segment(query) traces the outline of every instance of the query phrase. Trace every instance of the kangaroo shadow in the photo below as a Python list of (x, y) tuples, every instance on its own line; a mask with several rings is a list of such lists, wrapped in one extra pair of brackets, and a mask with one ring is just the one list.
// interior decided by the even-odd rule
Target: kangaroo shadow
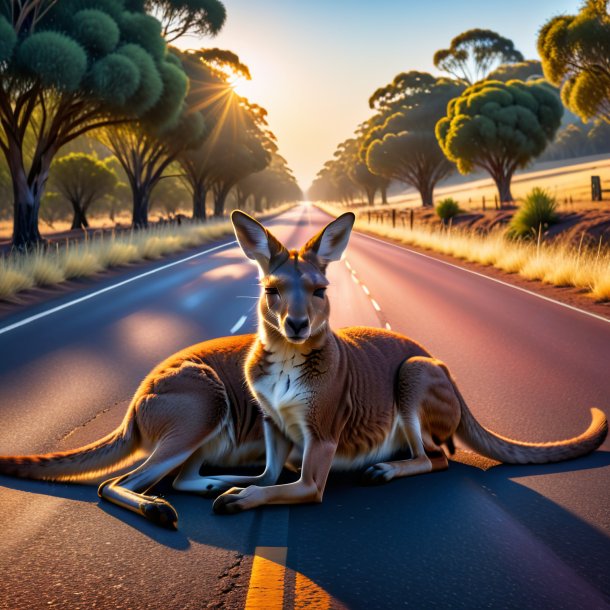
[[(451, 462), (449, 471), (394, 481), (381, 487), (360, 487), (358, 473), (331, 473), (322, 505), (297, 505), (290, 507), (287, 568), (304, 576), (349, 607), (361, 607), (364, 599), (377, 601), (378, 607), (480, 607), (482, 601), (493, 607), (530, 607), (535, 602), (541, 607), (604, 607), (610, 600), (610, 579), (607, 569), (610, 552), (610, 537), (552, 500), (520, 483), (518, 479), (545, 475), (552, 486), (552, 478), (578, 473), (587, 489), (608, 490), (607, 469), (610, 464), (610, 452), (599, 451), (578, 460), (549, 465), (498, 465), (486, 471), (463, 463)], [(179, 532), (162, 530), (138, 516), (98, 499), (94, 486), (27, 481), (2, 476), (0, 487), (84, 502), (97, 502), (105, 513), (124, 522), (161, 545), (177, 550), (188, 550), (194, 542), (252, 555), (255, 550), (263, 516), (267, 525), (286, 516), (282, 507), (265, 507), (233, 516), (215, 516), (211, 500), (173, 491), (169, 477), (156, 486), (153, 493), (165, 495), (179, 513)], [(276, 540), (266, 531), (265, 546), (286, 546), (285, 533), (278, 532)], [(294, 480), (295, 474), (283, 473), (283, 481)]]

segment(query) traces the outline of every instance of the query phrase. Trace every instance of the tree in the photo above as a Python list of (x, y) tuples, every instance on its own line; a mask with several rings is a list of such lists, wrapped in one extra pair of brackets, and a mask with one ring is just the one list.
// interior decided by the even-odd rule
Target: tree
[(277, 148), (273, 141), (275, 137), (266, 130), (266, 111), (236, 94), (230, 85), (229, 79), (232, 74), (238, 74), (247, 78), (251, 77), (247, 67), (239, 61), (239, 57), (231, 52), (218, 49), (206, 49), (186, 54), (183, 61), (191, 82), (192, 95), (202, 98), (195, 104), (206, 120), (207, 130), (204, 140), (198, 146), (183, 150), (178, 158), (193, 195), (193, 217), (204, 221), (206, 217), (205, 201), (208, 192), (212, 191), (214, 199), (214, 216), (223, 216), (226, 198), (230, 190), (241, 180), (251, 173), (262, 170), (269, 163), (271, 152)]
[[(62, 146), (90, 130), (121, 123), (150, 114), (157, 116), (174, 113), (174, 106), (183, 104), (167, 86), (170, 82), (162, 77), (176, 66), (168, 64), (159, 22), (132, 3), (129, 10), (118, 0), (29, 0), (25, 2), (0, 2), (0, 147), (7, 160), (13, 184), (14, 212), (13, 245), (21, 250), (41, 240), (38, 228), (39, 207), (53, 158)], [(34, 143), (32, 156), (24, 156), (24, 142), (30, 136)]]
[(436, 78), (429, 74), (415, 71), (398, 75), (390, 85), (376, 91), (369, 101), (370, 105), (381, 109), (385, 120), (371, 128), (364, 138), (364, 155), (368, 169), (375, 174), (403, 182), (416, 188), (421, 196), (423, 206), (432, 206), (434, 186), (454, 170), (453, 164), (449, 162), (440, 148), (435, 135), (435, 124), (444, 115), (449, 101), (459, 95), (463, 88), (460, 83), (444, 78)]
[(441, 147), (448, 159), (456, 163), (461, 174), (469, 173), (476, 167), (487, 170), (497, 186), (501, 203), (513, 201), (510, 187), (512, 176), (517, 168), (526, 166), (528, 162), (542, 153), (549, 142), (553, 140), (561, 122), (563, 107), (554, 89), (542, 81), (527, 82), (511, 81), (504, 83), (497, 81), (487, 81), (470, 86), (460, 96), (449, 103), (446, 116), (436, 124), (436, 134)]
[(561, 99), (567, 107), (586, 121), (598, 117), (610, 124), (610, 17), (607, 0), (588, 0), (577, 15), (562, 15), (551, 19), (541, 28), (538, 39), (538, 48), (545, 76), (550, 82), (561, 88)]
[(223, 4), (217, 0), (145, 0), (142, 5), (153, 14), (163, 25), (163, 36), (170, 43), (185, 35), (201, 36), (216, 35), (222, 28), (226, 20), (226, 10)]
[(58, 221), (68, 220), (70, 217), (70, 207), (64, 198), (58, 193), (46, 189), (41, 201), (40, 212), (40, 217), (43, 222), (52, 229), (55, 229), (55, 223)]
[(503, 63), (520, 62), (524, 61), (523, 55), (515, 49), (512, 41), (491, 30), (471, 29), (458, 35), (452, 40), (448, 49), (441, 49), (434, 54), (433, 61), (436, 68), (446, 72), (470, 85), (485, 78), (493, 68)]
[(498, 80), (503, 82), (507, 82), (511, 80), (537, 80), (543, 77), (542, 63), (538, 60), (525, 60), (525, 61), (514, 63), (508, 63), (502, 64), (487, 75), (487, 80)]
[(117, 176), (105, 163), (90, 155), (82, 153), (71, 153), (71, 154), (58, 158), (52, 164), (50, 174), (50, 182), (56, 191), (60, 194), (72, 205), (73, 213), (72, 229), (89, 228), (87, 214), (91, 206), (99, 200), (112, 192), (117, 183)]

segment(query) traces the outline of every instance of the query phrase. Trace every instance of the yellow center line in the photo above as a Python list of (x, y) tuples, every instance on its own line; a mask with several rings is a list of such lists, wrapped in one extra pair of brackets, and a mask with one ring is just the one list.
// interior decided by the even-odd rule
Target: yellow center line
[[(245, 610), (283, 610), (286, 573), (287, 547), (266, 547), (260, 546), (256, 547), (245, 607)], [(294, 581), (294, 602), (293, 609), (298, 610), (329, 610), (333, 597), (309, 578), (303, 574), (296, 571)]]

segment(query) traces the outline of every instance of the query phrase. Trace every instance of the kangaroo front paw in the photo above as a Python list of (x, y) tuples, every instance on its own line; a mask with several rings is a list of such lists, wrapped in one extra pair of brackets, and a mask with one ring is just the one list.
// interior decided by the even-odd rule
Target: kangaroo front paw
[(217, 514), (227, 515), (230, 514), (236, 514), (246, 509), (246, 508), (242, 494), (245, 490), (240, 488), (232, 488), (227, 491), (218, 497), (216, 499), (213, 504), (213, 511)]
[(394, 478), (394, 471), (393, 467), (385, 463), (378, 463), (366, 469), (363, 473), (360, 481), (362, 485), (379, 485), (387, 483)]
[(140, 505), (140, 509), (144, 517), (150, 521), (162, 527), (169, 529), (177, 529), (178, 514), (170, 503), (160, 498), (155, 498)]

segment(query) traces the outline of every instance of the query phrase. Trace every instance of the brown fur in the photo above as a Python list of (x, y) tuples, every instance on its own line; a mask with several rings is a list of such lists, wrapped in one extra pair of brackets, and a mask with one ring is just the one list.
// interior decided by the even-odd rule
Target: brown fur
[(228, 483), (218, 478), (202, 478), (198, 473), (202, 463), (221, 465), (252, 464), (261, 463), (265, 453), (262, 418), (258, 408), (248, 393), (243, 378), (244, 360), (255, 338), (251, 334), (202, 342), (175, 354), (157, 366), (141, 383), (120, 426), (105, 438), (81, 448), (43, 455), (0, 456), (0, 473), (26, 478), (69, 481), (96, 481), (144, 457), (143, 463), (125, 474), (104, 481), (99, 488), (102, 497), (169, 527), (175, 526), (177, 516), (173, 508), (165, 501), (145, 494), (146, 490), (176, 468), (182, 468), (174, 482), (175, 488), (207, 494), (221, 491), (242, 480), (247, 484), (256, 478), (230, 477)]
[[(448, 462), (441, 445), (453, 448), (454, 434), (485, 456), (511, 463), (544, 463), (579, 457), (597, 448), (607, 436), (607, 420), (601, 411), (592, 408), (593, 422), (587, 431), (574, 439), (550, 443), (526, 443), (501, 437), (477, 424), (445, 366), (415, 342), (399, 334), (375, 328), (348, 328), (333, 333), (328, 325), (329, 303), (322, 290), (328, 283), (324, 275), (327, 265), (343, 255), (353, 223), (353, 214), (345, 214), (332, 222), (299, 251), (287, 251), (257, 222), (241, 212), (234, 212), (233, 220), (239, 242), (246, 255), (260, 266), (264, 291), (259, 302), (259, 331), (245, 363), (248, 385), (271, 423), (264, 432), (288, 440), (302, 459), (301, 479), (291, 484), (266, 487), (233, 488), (217, 498), (213, 508), (219, 513), (232, 513), (270, 503), (321, 501), (330, 467), (356, 468), (368, 466), (364, 473), (365, 483), (383, 483), (397, 477), (414, 475), (447, 468)], [(388, 461), (398, 449), (410, 449), (411, 459)]]

